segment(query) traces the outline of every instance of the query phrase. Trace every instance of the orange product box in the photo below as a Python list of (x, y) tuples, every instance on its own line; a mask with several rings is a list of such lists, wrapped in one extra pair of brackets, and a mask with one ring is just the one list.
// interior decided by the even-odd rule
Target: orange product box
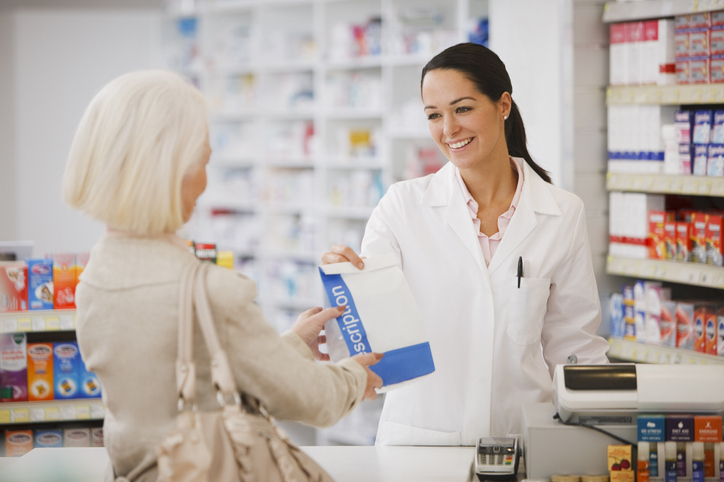
[(705, 318), (704, 333), (704, 353), (713, 355), (717, 355), (717, 342), (718, 344), (717, 327), (718, 315), (724, 314), (724, 309), (720, 309), (714, 314), (707, 314)]
[(624, 471), (610, 471), (610, 482), (634, 482), (635, 478), (635, 472), (631, 470)]
[(718, 415), (696, 415), (694, 418), (694, 441), (699, 442), (722, 442), (722, 417)]
[(666, 222), (670, 221), (674, 221), (674, 213), (665, 211), (649, 211), (648, 216), (649, 225), (647, 242), (649, 250), (649, 258), (654, 259), (666, 259), (665, 229), (664, 228)]
[(75, 309), (75, 288), (77, 283), (76, 276), (76, 255), (73, 253), (58, 253), (52, 255), (53, 261), (54, 304), (54, 309)]
[(610, 471), (633, 471), (632, 454), (632, 445), (608, 445), (607, 451), (608, 469)]
[(9, 430), (5, 432), (5, 457), (19, 457), (25, 455), (33, 449), (33, 434), (32, 430)]
[(706, 228), (708, 217), (707, 213), (697, 212), (692, 215), (691, 242), (691, 261), (699, 263), (707, 263), (706, 244)]
[(674, 221), (668, 221), (664, 223), (664, 232), (665, 254), (665, 259), (670, 260), (676, 259), (677, 253), (677, 244), (676, 229), (677, 223)]
[(709, 214), (707, 219), (706, 230), (705, 232), (706, 240), (707, 264), (718, 266), (724, 266), (724, 260), (722, 246), (722, 227), (724, 218), (720, 215)]
[(705, 353), (705, 329), (708, 317), (712, 317), (716, 321), (716, 305), (707, 302), (703, 302), (696, 305), (696, 308), (694, 313), (693, 336), (693, 350), (701, 353)]
[(29, 343), (27, 346), (27, 363), (28, 393), (29, 401), (41, 401), (54, 399), (54, 373), (53, 368), (54, 364), (52, 343)]
[(675, 222), (676, 230), (676, 260), (686, 262), (690, 261), (691, 255), (691, 224), (688, 222)]
[(28, 277), (27, 266), (22, 262), (9, 261), (7, 262), (0, 262), (0, 312), (25, 311), (28, 309), (27, 301), (28, 299)]

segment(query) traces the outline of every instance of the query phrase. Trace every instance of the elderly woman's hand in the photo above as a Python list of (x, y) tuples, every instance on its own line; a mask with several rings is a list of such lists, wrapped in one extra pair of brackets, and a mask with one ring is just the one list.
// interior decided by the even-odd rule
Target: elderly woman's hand
[(326, 343), (326, 337), (319, 334), (327, 321), (336, 318), (342, 314), (347, 306), (339, 306), (339, 307), (323, 309), (319, 307), (309, 309), (300, 314), (297, 320), (291, 328), (309, 347), (317, 360), (325, 361), (329, 361), (329, 355), (319, 352), (319, 345)]
[(373, 372), (368, 367), (375, 364), (385, 356), (381, 353), (368, 353), (366, 354), (361, 354), (353, 356), (352, 359), (354, 360), (364, 367), (367, 373), (367, 379), (365, 391), (363, 398), (363, 400), (369, 399), (372, 400), (376, 399), (377, 395), (374, 389), (383, 387), (383, 381), (380, 376)]
[(321, 264), (324, 265), (345, 262), (350, 262), (360, 270), (364, 268), (363, 258), (359, 257), (349, 246), (333, 245), (328, 252), (324, 253), (321, 258)]

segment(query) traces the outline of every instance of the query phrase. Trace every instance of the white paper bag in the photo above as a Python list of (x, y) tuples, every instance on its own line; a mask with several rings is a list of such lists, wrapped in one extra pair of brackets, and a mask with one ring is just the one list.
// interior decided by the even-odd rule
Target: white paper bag
[(383, 388), (376, 391), (381, 393), (405, 385), (418, 378), (432, 373), (435, 369), (429, 344), (424, 328), (421, 314), (417, 306), (401, 269), (397, 266), (395, 256), (390, 254), (366, 259), (364, 269), (360, 270), (349, 262), (320, 266), (320, 272), (326, 293), (332, 307), (346, 305), (348, 309), (339, 317), (326, 323), (325, 328), (328, 350), (332, 361), (363, 353), (380, 352), (385, 354), (381, 361), (369, 367), (383, 379)]

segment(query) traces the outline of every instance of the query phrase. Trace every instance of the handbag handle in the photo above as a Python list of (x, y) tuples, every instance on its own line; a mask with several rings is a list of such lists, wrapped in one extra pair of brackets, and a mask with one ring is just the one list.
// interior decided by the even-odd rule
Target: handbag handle
[(182, 272), (179, 305), (179, 330), (177, 368), (176, 374), (179, 393), (179, 409), (182, 409), (186, 402), (191, 403), (195, 401), (196, 382), (195, 367), (193, 357), (193, 313), (195, 308), (197, 317), (211, 360), (211, 375), (212, 381), (217, 391), (217, 398), (222, 406), (225, 405), (225, 396), (233, 396), (236, 404), (240, 406), (241, 400), (231, 370), (228, 358), (219, 341), (218, 335), (212, 321), (212, 315), (205, 289), (205, 275), (208, 267), (203, 263), (199, 262), (192, 264)]

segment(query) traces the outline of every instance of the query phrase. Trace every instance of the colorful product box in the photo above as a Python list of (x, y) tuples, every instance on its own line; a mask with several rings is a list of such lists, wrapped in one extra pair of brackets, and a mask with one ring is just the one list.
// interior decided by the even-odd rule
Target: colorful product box
[[(717, 356), (724, 356), (724, 315), (717, 315)], [(721, 455), (724, 457), (724, 454)]]
[(64, 443), (64, 447), (91, 447), (90, 429), (86, 428), (71, 428), (69, 429), (65, 429), (63, 435)]
[(632, 446), (630, 445), (608, 445), (607, 451), (608, 469), (610, 471), (633, 471)]
[(706, 227), (708, 219), (708, 215), (704, 213), (698, 212), (693, 214), (692, 213), (691, 230), (691, 261), (704, 264), (707, 262), (706, 243)]
[(25, 333), (13, 333), (11, 334), (0, 334), (0, 402), (9, 402), (28, 401), (27, 378), (27, 361), (26, 356), (27, 342)]
[(691, 224), (687, 222), (676, 222), (676, 243), (677, 247), (676, 254), (676, 260), (687, 262), (691, 260)]
[(104, 447), (104, 442), (103, 427), (97, 428), (91, 428), (91, 447)]
[(59, 429), (56, 430), (52, 429), (45, 429), (41, 430), (35, 430), (34, 437), (34, 448), (40, 448), (63, 447), (63, 431)]
[(710, 61), (709, 57), (689, 58), (689, 84), (705, 84), (710, 83)]
[(197, 258), (203, 261), (209, 261), (216, 264), (217, 260), (217, 252), (216, 245), (211, 243), (195, 243), (195, 253)]
[(217, 251), (217, 265), (230, 269), (234, 269), (234, 253), (231, 251)]
[(623, 338), (625, 333), (624, 308), (623, 295), (620, 293), (614, 293), (610, 295), (609, 304), (610, 333), (612, 338)]
[(700, 305), (697, 305), (694, 314), (693, 341), (693, 350), (701, 353), (705, 353), (705, 329), (707, 316), (714, 315), (715, 308), (710, 303), (704, 303)]
[(667, 300), (662, 303), (662, 306), (660, 322), (660, 344), (666, 346), (675, 347), (676, 345), (677, 332), (676, 311), (677, 302)]
[(674, 35), (674, 47), (675, 57), (677, 61), (687, 59), (689, 56), (689, 33), (682, 31), (677, 31)]
[(676, 222), (672, 221), (666, 221), (664, 224), (664, 233), (665, 255), (665, 259), (670, 260), (675, 260), (677, 255), (676, 225)]
[(705, 230), (706, 241), (707, 264), (718, 266), (724, 266), (724, 254), (722, 242), (722, 231), (724, 219), (721, 215), (715, 215), (711, 214), (707, 216), (706, 231)]
[(695, 145), (694, 150), (692, 172), (694, 175), (705, 176), (707, 168), (708, 162), (708, 145), (702, 145)]
[(28, 306), (30, 310), (52, 310), (54, 305), (53, 302), (53, 263), (52, 259), (46, 258), (40, 258), (36, 259), (27, 259), (26, 262), (28, 270)]
[(79, 378), (79, 374), (81, 358), (77, 342), (57, 342), (53, 344), (55, 385), (54, 389), (55, 393), (55, 399), (72, 399), (80, 397)]
[(679, 144), (678, 149), (679, 161), (679, 172), (683, 175), (688, 175), (692, 173), (692, 168), (694, 149), (693, 144)]
[(679, 348), (693, 350), (693, 341), (694, 319), (695, 307), (693, 303), (682, 302), (678, 302), (676, 310), (677, 334), (677, 338), (676, 347)]
[(694, 112), (692, 111), (679, 110), (675, 112), (674, 116), (675, 122), (674, 121), (676, 140), (678, 144), (692, 144), (692, 135), (694, 119)]
[(711, 15), (708, 11), (703, 13), (698, 13), (690, 14), (686, 15), (689, 29), (707, 29), (711, 27)]
[(27, 311), (27, 305), (28, 293), (27, 286), (27, 267), (24, 263), (10, 262), (0, 262), (0, 312)]
[(704, 353), (712, 355), (717, 355), (717, 326), (718, 316), (722, 314), (722, 310), (718, 310), (717, 313), (710, 314), (705, 317), (704, 334)]
[(710, 16), (711, 18), (710, 20), (712, 29), (724, 27), (724, 11), (717, 11), (713, 12), (710, 12)]
[(715, 56), (724, 54), (724, 29), (712, 29), (709, 36), (710, 44), (710, 55)]
[(724, 176), (724, 145), (720, 144), (710, 144), (708, 148), (708, 157), (706, 171), (706, 176)]
[(689, 57), (708, 57), (711, 55), (710, 44), (710, 30), (701, 30), (697, 31), (689, 32)]
[(638, 440), (640, 442), (664, 442), (666, 433), (666, 418), (662, 415), (639, 415), (637, 418)]
[(711, 57), (710, 62), (710, 79), (711, 83), (724, 83), (724, 55), (717, 55)]
[[(646, 295), (646, 343), (654, 345), (661, 345), (664, 336), (661, 324), (663, 307), (663, 303), (671, 298), (671, 289), (658, 286), (651, 286), (647, 288)], [(665, 336), (671, 336), (668, 332)]]
[(666, 441), (687, 442), (694, 442), (695, 426), (694, 415), (666, 415)]
[(53, 370), (54, 366), (53, 355), (53, 347), (52, 343), (30, 343), (27, 347), (27, 357), (28, 397), (30, 401), (54, 400), (54, 381)]
[(724, 110), (713, 111), (713, 123), (711, 135), (711, 144), (724, 144)]
[(81, 357), (80, 359), (78, 375), (80, 386), (79, 398), (101, 398), (101, 386), (100, 382), (95, 374), (87, 370)]
[(722, 442), (722, 417), (717, 415), (696, 415), (694, 418), (694, 438), (696, 442), (702, 442), (706, 443), (717, 442)]
[(648, 229), (648, 236), (649, 258), (654, 259), (666, 259), (666, 254), (665, 231), (664, 227), (666, 222), (674, 222), (674, 212), (658, 211), (649, 211), (648, 216), (648, 220), (649, 224)]
[(7, 430), (5, 433), (5, 457), (19, 457), (25, 455), (33, 449), (33, 434), (32, 430)]
[(711, 131), (713, 123), (713, 111), (709, 110), (698, 110), (694, 112), (694, 121), (692, 137), (692, 141), (694, 144), (707, 145), (710, 143), (711, 135)]
[(635, 472), (631, 470), (621, 471), (623, 470), (614, 471), (610, 472), (610, 476), (609, 478), (610, 482), (635, 482)]
[(627, 340), (636, 341), (635, 324), (635, 306), (634, 287), (631, 285), (625, 285), (622, 287), (624, 310), (624, 338)]
[(690, 28), (689, 21), (689, 17), (686, 15), (679, 15), (674, 17), (674, 26), (676, 31), (685, 30), (686, 30)]
[(75, 309), (76, 269), (76, 256), (72, 253), (57, 253), (52, 255), (53, 263), (54, 299), (54, 309)]
[(675, 63), (675, 71), (676, 83), (683, 85), (688, 84), (690, 79), (690, 67), (688, 59), (677, 59)]

